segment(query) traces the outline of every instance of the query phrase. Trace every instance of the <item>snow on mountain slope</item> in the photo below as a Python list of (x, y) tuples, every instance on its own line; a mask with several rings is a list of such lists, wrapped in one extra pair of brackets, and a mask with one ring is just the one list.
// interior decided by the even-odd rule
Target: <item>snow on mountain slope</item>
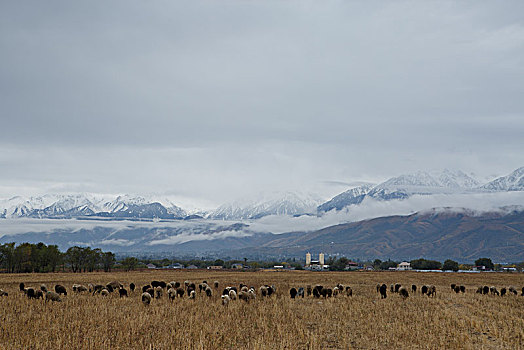
[(317, 205), (323, 201), (319, 196), (312, 194), (304, 194), (293, 192), (287, 192), (283, 193), (266, 193), (255, 199), (248, 198), (220, 206), (208, 216), (209, 218), (227, 220), (250, 219), (255, 219), (270, 215), (297, 215), (311, 213), (315, 212)]
[(496, 179), (488, 183), (480, 188), (491, 191), (524, 191), (524, 167), (522, 167), (517, 169), (510, 174)]

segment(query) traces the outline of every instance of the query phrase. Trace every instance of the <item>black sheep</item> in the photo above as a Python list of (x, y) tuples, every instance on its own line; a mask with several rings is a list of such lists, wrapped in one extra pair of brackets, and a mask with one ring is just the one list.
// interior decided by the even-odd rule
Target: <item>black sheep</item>
[(460, 288), (459, 286), (460, 292), (465, 293), (466, 289), (465, 286), (461, 285)]
[(24, 292), (25, 288), (25, 284), (23, 282), (19, 284), (19, 287), (20, 291)]
[(295, 299), (296, 295), (298, 294), (297, 289), (293, 287), (293, 288), (290, 289), (290, 295), (292, 299)]
[(423, 285), (421, 289), (422, 294), (427, 294), (428, 292), (428, 286), (424, 285)]
[(483, 294), (488, 294), (490, 290), (488, 286), (484, 286), (482, 292), (483, 290)]
[(296, 294), (300, 297), (304, 298), (304, 288), (302, 287), (301, 286), (298, 290), (298, 294)]
[(412, 292), (415, 293), (416, 293), (417, 287), (414, 283), (412, 286)]
[(131, 292), (133, 292), (135, 289), (135, 284), (134, 283), (130, 283), (130, 286), (129, 287)]
[(62, 294), (67, 295), (67, 293), (66, 288), (62, 285), (58, 285), (60, 284), (56, 285), (55, 286), (55, 292), (59, 294), (59, 295)]
[(142, 291), (143, 293), (147, 291), (149, 289), (153, 287), (151, 285), (147, 285), (142, 287)]
[(379, 289), (380, 295), (381, 293), (381, 298), (387, 298), (387, 286), (386, 284), (382, 284)]
[(401, 284), (397, 283), (396, 285), (395, 283), (395, 293), (398, 293), (400, 288), (401, 288)]
[(119, 290), (119, 294), (121, 298), (123, 297), (127, 297), (128, 295), (128, 293), (126, 289), (124, 288), (120, 288)]

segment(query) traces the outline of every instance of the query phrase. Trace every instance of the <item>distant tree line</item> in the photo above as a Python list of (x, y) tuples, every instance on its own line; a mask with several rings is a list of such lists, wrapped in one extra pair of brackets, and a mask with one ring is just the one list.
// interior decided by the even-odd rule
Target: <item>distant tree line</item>
[(60, 271), (85, 272), (100, 271), (110, 271), (115, 263), (115, 255), (111, 252), (104, 252), (100, 249), (92, 249), (88, 247), (81, 247), (75, 246), (70, 248), (65, 252), (61, 252), (56, 245), (46, 245), (43, 243), (34, 244), (30, 243), (22, 243), (18, 245), (14, 243), (6, 243), (0, 245), (0, 270), (9, 273), (53, 272)]

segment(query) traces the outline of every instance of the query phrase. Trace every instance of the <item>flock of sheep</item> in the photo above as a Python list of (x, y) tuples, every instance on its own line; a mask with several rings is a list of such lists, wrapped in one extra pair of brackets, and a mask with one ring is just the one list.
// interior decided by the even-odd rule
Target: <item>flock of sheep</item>
[[(149, 305), (153, 299), (160, 299), (165, 293), (170, 300), (186, 296), (190, 299), (195, 299), (197, 291), (208, 297), (212, 297), (214, 293), (219, 291), (219, 281), (213, 281), (213, 289), (206, 280), (197, 285), (193, 282), (187, 280), (182, 283), (176, 282), (153, 281), (141, 288), (141, 300), (144, 305)], [(345, 286), (341, 284), (337, 284), (332, 288), (320, 285), (301, 287), (290, 287), (289, 294), (292, 299), (308, 296), (329, 298), (341, 295), (352, 297), (353, 289), (349, 286)], [(67, 290), (65, 286), (58, 284), (54, 286), (54, 290), (49, 290), (45, 284), (41, 284), (39, 288), (27, 287), (21, 282), (18, 288), (30, 299), (42, 299), (59, 302), (61, 301), (61, 295), (67, 295)], [(74, 293), (91, 293), (106, 296), (118, 290), (119, 297), (128, 297), (128, 291), (119, 281), (113, 281), (105, 285), (99, 284), (90, 284), (86, 286), (79, 284), (73, 284), (72, 289)], [(257, 295), (256, 289), (240, 283), (238, 287), (234, 286), (228, 286), (223, 289), (220, 296), (223, 305), (227, 306), (232, 300), (250, 301), (256, 299)], [(514, 287), (504, 287), (499, 290), (495, 287), (480, 286), (475, 293), (505, 296), (510, 293), (518, 296), (518, 290)], [(258, 290), (258, 295), (263, 298), (270, 297), (275, 294), (277, 289), (274, 285), (261, 285)], [(397, 293), (404, 298), (410, 297), (408, 288), (398, 283), (390, 285), (389, 292)], [(423, 285), (420, 289), (421, 294), (432, 297), (436, 296), (436, 287), (432, 285)], [(383, 299), (387, 298), (388, 288), (386, 284), (376, 284), (376, 290)], [(464, 285), (451, 284), (452, 291), (459, 293), (465, 293), (466, 289)], [(137, 287), (134, 283), (129, 283), (129, 291), (134, 292)], [(411, 287), (411, 292), (415, 294), (418, 288), (414, 283)], [(0, 289), (0, 296), (8, 296), (8, 293)], [(524, 296), (524, 286), (520, 295)]]

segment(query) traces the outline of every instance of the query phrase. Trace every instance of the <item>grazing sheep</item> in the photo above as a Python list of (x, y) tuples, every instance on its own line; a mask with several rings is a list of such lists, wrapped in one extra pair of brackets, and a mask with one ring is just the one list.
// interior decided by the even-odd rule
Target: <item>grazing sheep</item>
[(478, 286), (476, 293), (481, 294), (483, 293), (483, 288), (481, 285), (479, 288)]
[[(123, 287), (123, 285), (117, 281), (113, 281), (109, 283), (106, 286), (106, 288), (110, 286), (112, 290), (116, 290), (122, 287)], [(110, 290), (109, 287), (108, 290)]]
[(242, 286), (240, 290), (243, 292), (247, 292), (246, 293), (248, 292), (248, 287), (244, 285), (245, 286)]
[(214, 281), (214, 288), (217, 289), (219, 288), (219, 282), (218, 281)]
[(300, 297), (304, 298), (304, 288), (302, 287), (301, 286), (298, 290), (298, 297)]
[(459, 288), (461, 293), (465, 293), (466, 291), (466, 289), (464, 285), (461, 285)]
[(112, 286), (113, 285), (109, 285), (109, 284), (105, 286), (105, 289), (107, 289), (109, 293), (112, 293), (114, 290)]
[(190, 283), (187, 287), (188, 292), (191, 290), (196, 290), (196, 286), (195, 283)]
[(237, 298), (237, 294), (235, 290), (233, 289), (232, 288), (229, 292), (229, 296), (231, 300), (236, 300)]
[(333, 296), (336, 297), (339, 293), (339, 287), (337, 286), (333, 288)]
[(35, 293), (35, 298), (38, 299), (39, 299), (39, 298), (43, 300), (44, 298), (44, 294), (42, 290), (36, 290)]
[(150, 287), (152, 288), (147, 289), (146, 292), (149, 293), (152, 298), (154, 298), (155, 294), (155, 292), (154, 288)]
[(507, 290), (506, 288), (501, 288), (500, 295), (500, 296), (504, 296), (506, 294)]
[(509, 292), (515, 294), (513, 295), (518, 295), (518, 293), (515, 287), (514, 286), (510, 286), (508, 289)]
[(454, 284), (451, 284), (451, 288), (454, 292), (456, 285), (456, 284), (452, 283)]
[(350, 286), (346, 286), (346, 296), (352, 296), (353, 292), (351, 287)]
[(394, 290), (394, 286), (392, 283), (390, 286), (390, 292), (392, 292), (393, 294)]
[(387, 286), (386, 284), (382, 284), (380, 287), (379, 291), (381, 295), (381, 299), (383, 299), (387, 298)]
[(254, 289), (249, 289), (248, 294), (249, 294), (249, 298), (253, 300), (256, 299), (256, 294)]
[(395, 292), (398, 293), (400, 288), (401, 288), (401, 284), (397, 283), (396, 285), (395, 283)]
[(195, 299), (196, 294), (194, 290), (191, 290), (189, 294), (189, 299)]
[(120, 298), (124, 297), (128, 297), (128, 291), (124, 288), (123, 287), (119, 289), (119, 294)]
[(260, 292), (260, 293), (262, 297), (266, 297), (268, 293), (268, 290), (266, 286), (262, 286), (259, 288)]
[(490, 293), (493, 295), (499, 295), (498, 291), (497, 291), (496, 287), (492, 286), (491, 288), (490, 286)]
[(327, 288), (326, 294), (327, 292), (327, 297), (332, 297), (333, 292), (331, 288)]
[(174, 288), (176, 289), (180, 287), (181, 286), (180, 282), (174, 282)]
[(241, 290), (238, 294), (238, 296), (239, 300), (243, 300), (247, 302), (250, 300), (250, 296), (248, 292), (247, 291), (243, 291)]
[(45, 293), (47, 293), (48, 290), (46, 285), (45, 284), (41, 284), (40, 286), (40, 290), (41, 290)]
[(176, 295), (179, 297), (183, 297), (185, 292), (184, 287), (183, 289), (180, 285), (176, 290)]
[(222, 295), (229, 295), (229, 289), (230, 291), (229, 287), (227, 287), (223, 290)]
[(421, 289), (421, 292), (423, 295), (428, 293), (428, 288), (430, 288), (426, 285), (423, 285)]
[(431, 285), (428, 289), (427, 295), (430, 296), (435, 297), (436, 295), (436, 287), (433, 285)]
[(152, 287), (155, 288), (157, 287), (166, 288), (166, 282), (162, 281), (152, 281), (151, 284)]
[(19, 289), (21, 292), (25, 292), (25, 285), (22, 281), (19, 285)]
[(110, 292), (109, 291), (109, 290), (105, 288), (99, 293), (103, 296), (108, 296)]
[(227, 306), (231, 300), (229, 296), (227, 295), (223, 295), (221, 296), (222, 300), (222, 305)]
[(310, 285), (308, 285), (307, 284), (306, 289), (307, 296), (311, 296), (312, 294), (312, 286)]
[(49, 300), (57, 302), (61, 302), (62, 301), (59, 294), (55, 292), (51, 291), (48, 291), (46, 294), (46, 301)]
[(277, 289), (276, 288), (274, 285), (272, 285), (268, 287), (268, 296), (272, 296), (270, 295), (275, 294)]
[(184, 282), (184, 286), (187, 287), (190, 283), (191, 282), (187, 280), (185, 281)]
[(8, 292), (3, 291), (5, 290), (0, 289), (0, 296), (8, 296)]
[(313, 289), (312, 293), (315, 298), (320, 298), (321, 294), (322, 289), (323, 291), (323, 286), (319, 285), (316, 285)]
[(412, 286), (412, 292), (415, 293), (416, 293), (417, 289), (417, 287), (414, 283)]
[(158, 286), (154, 288), (156, 298), (158, 299), (162, 297), (163, 292), (163, 288), (160, 286)]
[(454, 292), (458, 294), (460, 291), (460, 287), (456, 285), (455, 284), (454, 291)]
[(205, 290), (206, 296), (211, 297), (212, 295), (212, 290), (208, 285), (207, 288)]
[(135, 288), (135, 284), (134, 283), (130, 283), (129, 288), (131, 292), (134, 292)]
[(174, 300), (176, 297), (176, 289), (175, 289), (172, 287), (168, 289), (167, 293), (168, 297), (170, 300)]
[(88, 288), (86, 286), (82, 285), (75, 285), (73, 289), (73, 291), (75, 291), (77, 293), (87, 292), (88, 290)]
[(55, 292), (59, 294), (62, 294), (67, 295), (67, 293), (66, 288), (62, 285), (58, 285), (60, 284), (56, 285), (55, 286)]
[(28, 287), (27, 289), (26, 287), (24, 291), (26, 295), (29, 299), (36, 299), (36, 296), (35, 289), (31, 287)]
[(90, 293), (93, 292), (94, 287), (95, 286), (91, 283), (88, 284), (89, 291)]
[(142, 287), (142, 292), (146, 292), (148, 289), (152, 288), (151, 285), (147, 285)]
[(294, 288), (294, 287), (290, 289), (290, 295), (291, 299), (295, 299), (296, 296), (298, 292), (296, 288)]
[(147, 292), (144, 292), (141, 297), (141, 300), (144, 305), (148, 305), (150, 304), (152, 299), (151, 295)]
[(96, 293), (100, 293), (103, 288), (104, 290), (104, 286), (102, 285), (96, 285), (94, 286), (93, 287), (93, 296)]
[(483, 289), (483, 294), (488, 294), (489, 292), (489, 287), (488, 286), (484, 286)]
[(410, 296), (409, 295), (408, 290), (404, 287), (400, 287), (398, 291), (399, 295), (405, 299)]

